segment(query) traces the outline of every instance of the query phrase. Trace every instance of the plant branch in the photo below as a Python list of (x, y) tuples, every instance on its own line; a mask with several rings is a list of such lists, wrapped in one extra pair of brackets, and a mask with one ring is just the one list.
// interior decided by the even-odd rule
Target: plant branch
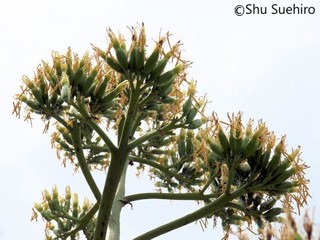
[(201, 200), (206, 200), (219, 197), (222, 193), (203, 194), (199, 193), (142, 193), (138, 194), (135, 194), (126, 196), (121, 200), (125, 203), (130, 203), (134, 201), (150, 199), (155, 199), (174, 200), (196, 200), (194, 201)]
[(173, 120), (173, 121), (159, 129), (152, 131), (140, 137), (129, 143), (128, 148), (130, 150), (131, 150), (140, 145), (146, 141), (147, 141), (158, 136), (164, 135), (166, 133), (171, 130), (178, 128), (180, 126), (175, 125), (176, 121)]
[(110, 150), (110, 152), (116, 151), (117, 147), (116, 147), (108, 136), (100, 127), (97, 123), (92, 120), (92, 118), (86, 110), (83, 102), (79, 104), (81, 105), (79, 106), (77, 105), (73, 102), (71, 102), (71, 105), (76, 108), (79, 112), (84, 118), (86, 123), (93, 129), (95, 130), (97, 134), (101, 137)]
[(102, 197), (96, 224), (94, 236), (94, 240), (105, 240), (107, 233), (107, 229), (109, 225), (110, 221), (111, 212), (114, 204), (115, 197), (118, 187), (119, 183), (128, 163), (128, 142), (130, 138), (133, 120), (134, 120), (136, 116), (138, 103), (139, 99), (139, 86), (135, 89), (131, 88), (130, 96), (129, 105), (124, 124), (121, 134), (119, 131), (118, 134), (120, 136), (119, 147), (120, 148), (116, 148), (113, 152), (110, 148), (111, 154), (111, 160), (102, 195)]
[(189, 214), (161, 226), (141, 235), (134, 239), (135, 240), (148, 240), (159, 236), (173, 230), (181, 227), (198, 220), (221, 209), (234, 199), (240, 196), (246, 192), (246, 185), (244, 185), (244, 186), (233, 192), (229, 195), (223, 194), (211, 203)]
[(241, 211), (246, 215), (249, 216), (259, 217), (259, 213), (256, 211), (251, 210), (249, 211), (248, 209), (241, 205), (236, 203), (231, 202), (229, 203), (228, 203), (227, 207), (233, 208)]
[(180, 182), (184, 182), (185, 180), (186, 179), (182, 176), (167, 169), (167, 167), (161, 166), (163, 165), (156, 163), (158, 162), (148, 160), (143, 158), (133, 156), (129, 156), (129, 159), (133, 161), (134, 162), (136, 162), (148, 165), (155, 168), (160, 170), (162, 172), (170, 176), (174, 177)]
[(231, 186), (233, 182), (235, 174), (235, 167), (236, 163), (235, 162), (236, 162), (234, 159), (234, 164), (233, 162), (231, 169), (229, 171), (227, 180), (225, 193), (228, 195), (230, 194)]
[(109, 148), (102, 146), (100, 146), (92, 144), (90, 145), (85, 145), (84, 144), (83, 149), (88, 149), (98, 152), (109, 152)]
[(120, 240), (120, 217), (121, 211), (124, 205), (120, 200), (121, 199), (125, 196), (125, 189), (126, 175), (128, 164), (126, 164), (125, 169), (124, 169), (116, 192), (111, 214), (108, 226), (106, 237), (106, 239), (111, 240)]
[(139, 98), (139, 87), (137, 84), (136, 89), (131, 88), (130, 96), (130, 101), (127, 114), (125, 120), (124, 125), (122, 129), (122, 131), (117, 134), (122, 137), (120, 137), (119, 146), (119, 150), (122, 151), (126, 151), (128, 146), (128, 142), (132, 133), (133, 136), (134, 132), (132, 132), (133, 124), (136, 117), (138, 104)]
[(192, 155), (188, 155), (190, 156), (184, 156), (178, 161), (166, 167), (166, 169), (175, 168), (173, 167), (181, 166), (185, 163), (192, 160)]
[(94, 236), (94, 240), (105, 240), (107, 232), (107, 228), (109, 224), (111, 213), (113, 206), (115, 197), (121, 177), (123, 173), (125, 166), (127, 157), (126, 152), (117, 151), (116, 153), (111, 153), (111, 159), (110, 164), (104, 186), (101, 199), (99, 210), (97, 218)]
[(67, 129), (70, 129), (70, 127), (64, 119), (63, 119), (59, 116), (55, 114), (56, 115), (51, 116), (54, 118)]
[(205, 185), (201, 190), (201, 191), (199, 192), (203, 194), (211, 184), (212, 183), (212, 179), (213, 179), (218, 175), (216, 174), (211, 172), (207, 181)]
[(81, 138), (81, 132), (79, 124), (75, 121), (74, 120), (73, 126), (71, 130), (71, 135), (76, 155), (82, 172), (87, 182), (97, 201), (100, 202), (101, 196), (99, 189), (96, 184), (95, 180), (94, 180), (86, 162), (83, 150)]

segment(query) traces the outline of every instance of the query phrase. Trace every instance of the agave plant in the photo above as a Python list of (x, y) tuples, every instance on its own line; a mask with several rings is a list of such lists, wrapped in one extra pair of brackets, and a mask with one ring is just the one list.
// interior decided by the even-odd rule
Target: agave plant
[[(36, 203), (34, 207), (34, 218), (39, 213), (46, 222), (46, 239), (78, 239), (81, 232), (88, 239), (120, 239), (119, 219), (121, 210), (124, 205), (143, 199), (172, 199), (203, 202), (197, 210), (134, 238), (138, 240), (153, 238), (200, 219), (205, 226), (208, 218), (220, 218), (227, 235), (232, 225), (241, 226), (245, 223), (251, 225), (254, 221), (261, 230), (268, 222), (279, 221), (283, 211), (280, 202), (289, 206), (294, 201), (298, 208), (304, 205), (309, 194), (304, 172), (307, 166), (300, 160), (300, 148), (287, 153), (284, 136), (279, 141), (263, 122), (259, 122), (254, 130), (251, 119), (245, 128), (242, 119), (242, 114), (230, 114), (228, 123), (220, 121), (216, 115), (208, 115), (205, 111), (207, 100), (203, 97), (197, 97), (195, 82), (188, 79), (186, 70), (191, 63), (182, 59), (179, 42), (170, 44), (170, 33), (160, 37), (151, 50), (146, 45), (145, 25), (131, 29), (131, 41), (128, 47), (123, 36), (115, 34), (112, 30), (108, 31), (109, 43), (106, 49), (93, 47), (93, 54), (86, 53), (81, 58), (69, 48), (64, 55), (53, 51), (51, 63), (43, 62), (37, 69), (34, 78), (23, 77), (22, 92), (18, 94), (14, 111), (19, 117), (22, 105), (26, 107), (26, 118), (31, 120), (31, 114), (39, 114), (46, 123), (46, 130), (52, 119), (57, 130), (52, 135), (52, 142), (64, 163), (70, 162), (80, 169), (94, 196), (93, 205), (86, 197), (81, 207), (79, 203), (77, 194), (72, 194), (68, 185), (64, 195), (58, 195), (58, 189), (54, 186), (51, 192), (43, 190), (43, 203)], [(155, 180), (156, 192), (125, 195), (125, 188), (127, 168), (132, 165), (136, 166), (138, 171), (147, 170), (151, 178)], [(93, 170), (107, 170), (104, 188), (99, 190), (92, 174)]]

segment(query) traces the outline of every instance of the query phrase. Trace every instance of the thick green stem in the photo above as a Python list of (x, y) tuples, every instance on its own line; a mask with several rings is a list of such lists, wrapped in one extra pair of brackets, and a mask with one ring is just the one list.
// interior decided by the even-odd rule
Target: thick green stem
[(126, 196), (122, 199), (125, 203), (129, 203), (134, 201), (150, 199), (155, 199), (174, 200), (206, 200), (219, 197), (222, 193), (205, 194), (197, 193), (142, 193), (140, 194), (135, 194)]
[(108, 227), (107, 231), (107, 235), (106, 239), (109, 240), (120, 240), (120, 216), (121, 210), (124, 205), (124, 204), (121, 200), (125, 195), (125, 191), (126, 173), (128, 164), (126, 164), (125, 168), (121, 177), (119, 185), (116, 193), (115, 198), (113, 205)]
[(108, 224), (109, 226), (109, 221), (111, 214), (111, 212), (120, 180), (124, 170), (127, 156), (123, 153), (117, 151), (117, 153), (111, 155), (111, 161), (105, 183), (103, 191), (96, 223), (95, 233), (94, 236), (94, 240), (105, 240)]
[(138, 85), (136, 89), (132, 89), (131, 92), (130, 101), (127, 114), (125, 119), (124, 126), (121, 133), (118, 133), (120, 137), (119, 146), (119, 151), (125, 151), (129, 152), (128, 145), (129, 140), (131, 136), (129, 135), (133, 134), (131, 130), (132, 130), (134, 121), (136, 118), (137, 110), (139, 99), (139, 87)]
[(139, 90), (137, 85), (137, 89), (131, 88), (130, 99), (129, 105), (127, 113), (124, 124), (123, 131), (118, 133), (120, 135), (119, 148), (117, 148), (112, 152), (110, 148), (111, 154), (111, 160), (103, 191), (98, 215), (96, 225), (94, 236), (94, 240), (105, 240), (106, 235), (110, 220), (112, 208), (115, 200), (115, 196), (118, 188), (119, 183), (124, 171), (126, 170), (126, 166), (128, 163), (128, 156), (129, 152), (128, 148), (128, 144), (130, 137), (133, 122), (136, 116), (138, 103), (139, 99)]
[(221, 209), (234, 199), (240, 196), (245, 193), (246, 189), (244, 188), (247, 186), (244, 186), (239, 189), (233, 192), (229, 195), (223, 194), (214, 201), (211, 203), (203, 207), (198, 210), (191, 213), (185, 216), (163, 225), (148, 232), (141, 235), (134, 239), (135, 240), (149, 240), (159, 236), (173, 230), (181, 227), (198, 220)]

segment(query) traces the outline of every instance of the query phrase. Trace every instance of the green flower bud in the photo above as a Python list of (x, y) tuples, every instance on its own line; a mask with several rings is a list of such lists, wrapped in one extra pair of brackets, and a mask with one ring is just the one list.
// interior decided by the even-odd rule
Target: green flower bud
[(43, 211), (42, 210), (41, 215), (45, 220), (50, 221), (52, 220), (53, 216), (51, 213), (51, 211), (47, 210), (48, 211)]
[(62, 69), (61, 54), (60, 56), (59, 52), (53, 52), (52, 54), (53, 62), (53, 66), (55, 69), (58, 77), (61, 77), (62, 73)]
[(230, 151), (230, 147), (229, 142), (223, 130), (222, 131), (221, 127), (218, 133), (218, 139), (222, 148), (223, 148), (225, 154), (228, 155)]
[(87, 212), (90, 207), (90, 203), (88, 198), (84, 198), (83, 207), (82, 205), (82, 210), (85, 212)]
[(195, 108), (191, 108), (189, 112), (186, 117), (186, 121), (185, 122), (186, 124), (191, 123), (197, 114), (198, 112)]
[(71, 90), (69, 86), (65, 85), (63, 85), (61, 91), (61, 98), (64, 102), (68, 103), (66, 102), (69, 102), (71, 95)]
[(223, 149), (219, 144), (215, 143), (215, 142), (212, 138), (208, 137), (207, 141), (208, 141), (210, 148), (217, 156), (222, 157), (224, 156), (224, 153)]
[(66, 231), (65, 230), (65, 227), (63, 222), (59, 219), (57, 221), (58, 225), (58, 229), (62, 232)]
[(100, 84), (96, 89), (96, 91), (95, 95), (96, 99), (101, 99), (106, 90), (106, 88), (111, 78), (109, 74), (107, 74), (104, 78)]
[(70, 186), (66, 186), (66, 199), (71, 199), (71, 190)]
[(197, 120), (193, 120), (188, 126), (188, 129), (196, 129), (202, 126), (203, 123), (204, 125), (204, 123), (203, 119), (195, 119)]
[(187, 100), (184, 102), (182, 110), (183, 110), (183, 116), (187, 116), (189, 113), (191, 109), (192, 104), (191, 97), (190, 95)]
[(56, 185), (54, 185), (52, 189), (52, 195), (53, 199), (58, 199), (58, 190)]
[(128, 70), (128, 62), (127, 57), (125, 51), (121, 48), (117, 48), (116, 50), (115, 48), (116, 54), (116, 55), (118, 62), (120, 66), (124, 72)]
[(48, 190), (45, 189), (43, 192), (43, 195), (46, 201), (50, 201), (51, 200), (51, 196)]
[(247, 163), (249, 162), (243, 161), (245, 162), (241, 162), (239, 165), (240, 170), (245, 173), (249, 173), (251, 170), (251, 168), (249, 164)]
[(43, 208), (41, 204), (37, 203), (36, 204), (35, 202), (34, 207), (38, 212), (42, 212), (43, 210)]
[(23, 79), (23, 80), (28, 88), (30, 89), (33, 95), (35, 100), (41, 105), (43, 105), (44, 101), (43, 97), (40, 91), (29, 78), (25, 76)]
[(111, 57), (107, 57), (106, 61), (109, 66), (116, 71), (122, 74), (124, 73), (123, 69), (120, 65), (117, 60)]
[(164, 58), (159, 61), (158, 62), (154, 69), (151, 73), (150, 80), (154, 80), (160, 76), (164, 70), (167, 64), (167, 63), (172, 56), (172, 53), (170, 52), (168, 53), (164, 56)]
[[(95, 66), (93, 70), (92, 70), (90, 74), (85, 80), (82, 87), (82, 92), (84, 95), (86, 97), (90, 95), (90, 92), (93, 92), (94, 88), (95, 90), (96, 84), (94, 87), (95, 79), (99, 71), (100, 67), (98, 64), (97, 66)], [(93, 86), (93, 89), (92, 87)]]
[(157, 44), (154, 50), (150, 56), (148, 58), (142, 70), (142, 74), (145, 76), (149, 75), (153, 70), (154, 69), (159, 58), (160, 52), (160, 48), (159, 44)]
[(139, 47), (138, 45), (134, 47), (135, 57), (135, 70), (136, 72), (140, 72), (144, 65), (145, 55), (145, 51), (143, 46), (141, 46)]
[(260, 144), (259, 140), (258, 139), (260, 135), (260, 131), (256, 131), (246, 146), (244, 144), (243, 146), (245, 147), (243, 151), (243, 156), (246, 158), (250, 158), (255, 152), (258, 148)]
[(61, 80), (60, 84), (61, 82), (61, 86), (68, 86), (69, 88), (70, 84), (70, 83), (68, 75), (64, 72), (62, 74)]
[(118, 94), (120, 94), (125, 87), (129, 84), (128, 80), (126, 80), (118, 84), (116, 88), (110, 92), (105, 94), (106, 95), (102, 97), (101, 102), (103, 104), (108, 102), (112, 100), (118, 96)]
[(260, 213), (261, 212), (264, 212), (270, 209), (276, 204), (277, 200), (275, 198), (271, 198), (261, 204), (259, 208)]
[(40, 110), (40, 106), (39, 103), (33, 101), (28, 99), (27, 98), (26, 96), (22, 95), (20, 98), (21, 101), (27, 104), (27, 106), (31, 108), (32, 110), (36, 111)]
[(72, 204), (73, 208), (78, 208), (78, 202), (79, 204), (78, 199), (78, 194), (76, 193), (74, 193), (72, 197)]
[(270, 218), (275, 217), (283, 212), (282, 208), (273, 208), (269, 210), (265, 213), (262, 215), (266, 218)]

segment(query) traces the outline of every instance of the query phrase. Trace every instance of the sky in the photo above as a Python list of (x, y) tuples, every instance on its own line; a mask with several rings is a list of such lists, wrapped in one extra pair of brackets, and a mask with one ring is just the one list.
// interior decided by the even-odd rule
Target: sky
[[(320, 205), (319, 178), (320, 120), (319, 92), (320, 86), (320, 1), (303, 1), (303, 5), (296, 0), (278, 2), (278, 7), (298, 6), (315, 8), (315, 14), (272, 14), (271, 1), (222, 1), (204, 0), (200, 1), (182, 0), (171, 1), (123, 0), (112, 1), (104, 0), (79, 1), (45, 0), (5, 0), (0, 2), (0, 82), (1, 135), (0, 142), (0, 197), (1, 214), (0, 223), (0, 240), (27, 239), (43, 239), (44, 224), (40, 218), (38, 223), (30, 222), (31, 209), (35, 201), (41, 201), (41, 190), (50, 189), (56, 183), (61, 193), (66, 185), (70, 185), (72, 190), (79, 193), (81, 200), (85, 195), (93, 199), (81, 174), (76, 173), (70, 168), (63, 168), (50, 144), (50, 135), (42, 133), (43, 127), (42, 122), (34, 120), (32, 129), (23, 119), (18, 119), (12, 115), (12, 104), (15, 94), (20, 91), (19, 87), (23, 75), (31, 76), (41, 60), (49, 61), (52, 50), (63, 52), (69, 47), (81, 54), (91, 49), (91, 43), (102, 47), (106, 46), (106, 30), (109, 26), (115, 31), (129, 33), (127, 26), (134, 26), (145, 22), (148, 40), (157, 39), (159, 32), (171, 32), (174, 39), (183, 43), (184, 57), (193, 62), (188, 77), (197, 81), (199, 94), (206, 94), (210, 101), (209, 110), (218, 113), (220, 119), (227, 119), (227, 113), (242, 111), (245, 119), (253, 118), (257, 122), (261, 119), (266, 122), (269, 129), (275, 132), (277, 136), (287, 135), (287, 148), (302, 147), (302, 157), (310, 167), (306, 173), (310, 181), (309, 189), (312, 196), (306, 208), (315, 215), (314, 220), (319, 226)], [(198, 207), (196, 203), (183, 203), (171, 201), (141, 201), (134, 204), (134, 209), (124, 208), (122, 214), (122, 240), (128, 240), (154, 227), (186, 214)], [(220, 239), (222, 235), (220, 226), (203, 231), (198, 223), (189, 225), (158, 238), (159, 240), (182, 239)], [(146, 173), (137, 179), (134, 170), (129, 170), (127, 194), (154, 190)], [(267, 14), (249, 13), (253, 6), (248, 5), (243, 16), (235, 15), (235, 6), (240, 5), (255, 4), (262, 9), (267, 8)], [(95, 173), (97, 181), (102, 188), (104, 173)]]

